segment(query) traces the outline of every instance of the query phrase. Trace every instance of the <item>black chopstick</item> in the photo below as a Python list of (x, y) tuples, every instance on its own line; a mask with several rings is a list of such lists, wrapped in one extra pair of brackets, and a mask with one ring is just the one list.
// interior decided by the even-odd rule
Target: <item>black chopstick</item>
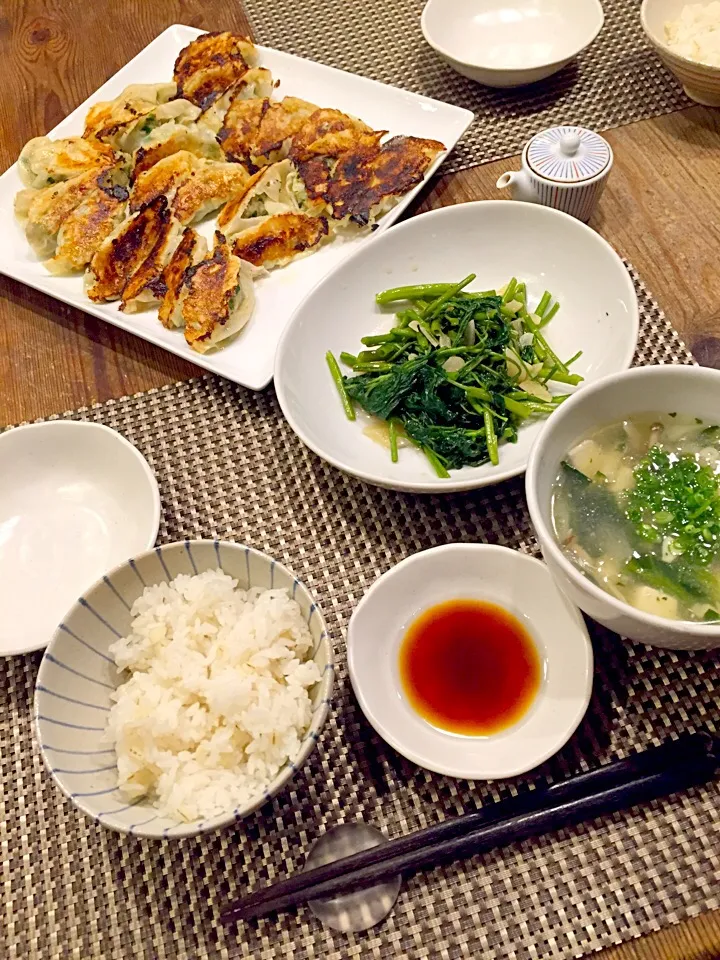
[(261, 916), (291, 907), (308, 900), (331, 896), (374, 884), (405, 871), (434, 866), (606, 814), (705, 782), (712, 777), (718, 766), (718, 743), (707, 734), (687, 734), (656, 747), (568, 779), (550, 787), (497, 803), (478, 812), (449, 820), (364, 852), (306, 872), (298, 871), (285, 880), (262, 889), (230, 907), (221, 917), (224, 923)]

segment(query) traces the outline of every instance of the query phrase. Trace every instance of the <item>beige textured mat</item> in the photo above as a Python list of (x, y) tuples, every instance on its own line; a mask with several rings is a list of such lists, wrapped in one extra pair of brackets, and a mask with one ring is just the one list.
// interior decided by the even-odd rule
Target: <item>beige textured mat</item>
[[(85, 819), (58, 791), (45, 772), (32, 735), (32, 695), (39, 655), (0, 660), (0, 956), (5, 960), (47, 960), (58, 957), (82, 960), (207, 960), (211, 958), (429, 958), (486, 960), (573, 957), (720, 905), (720, 788), (713, 786), (407, 880), (389, 921), (365, 935), (346, 936), (325, 931), (306, 909), (228, 933), (219, 927), (216, 914), (228, 899), (300, 866), (308, 846), (327, 826), (346, 819), (367, 819), (392, 837), (507, 795), (621, 755), (682, 730), (716, 729), (720, 682), (717, 653), (677, 654), (629, 644), (598, 630), (594, 636), (597, 667), (593, 700), (584, 723), (563, 752), (534, 773), (510, 782), (469, 784), (430, 774), (403, 760), (372, 733), (351, 696), (344, 658), (344, 626), (353, 607), (376, 576), (413, 551), (454, 540), (500, 542), (530, 553), (537, 552), (519, 479), (471, 495), (422, 498), (379, 490), (344, 477), (306, 451), (281, 418), (272, 390), (257, 395), (210, 376), (66, 415), (105, 423), (123, 433), (145, 453), (157, 475), (165, 508), (160, 538), (217, 537), (248, 543), (287, 563), (315, 594), (325, 614), (338, 658), (338, 694), (319, 746), (290, 789), (251, 818), (216, 835), (197, 840), (154, 842), (118, 836)], [(691, 357), (649, 295), (639, 286), (643, 325), (636, 363), (691, 362)]]

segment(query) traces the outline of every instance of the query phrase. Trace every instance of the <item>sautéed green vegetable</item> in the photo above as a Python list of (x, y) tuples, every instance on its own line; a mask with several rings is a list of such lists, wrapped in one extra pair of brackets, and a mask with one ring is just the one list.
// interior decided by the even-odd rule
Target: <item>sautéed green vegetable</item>
[(642, 415), (598, 429), (571, 449), (562, 463), (554, 486), (552, 508), (555, 534), (564, 553), (588, 577), (612, 595), (643, 611), (674, 619), (697, 621), (720, 621), (720, 475), (720, 429), (697, 418), (671, 413)]
[(375, 296), (380, 306), (399, 305), (389, 332), (362, 337), (363, 348), (357, 354), (341, 353), (339, 359), (353, 374), (344, 377), (332, 352), (325, 356), (348, 419), (355, 419), (355, 404), (389, 425), (391, 462), (399, 460), (396, 439), (398, 429), (416, 446), (422, 449), (438, 475), (447, 478), (449, 470), (486, 463), (499, 464), (501, 443), (516, 441), (519, 426), (528, 418), (548, 416), (568, 393), (551, 393), (550, 386), (565, 391), (583, 379), (569, 370), (581, 353), (565, 361), (556, 355), (545, 338), (544, 329), (560, 308), (546, 291), (533, 312), (528, 306), (526, 286), (514, 278), (500, 291), (466, 292), (466, 288), (475, 278), (474, 274), (455, 284), (435, 283), (389, 289)]

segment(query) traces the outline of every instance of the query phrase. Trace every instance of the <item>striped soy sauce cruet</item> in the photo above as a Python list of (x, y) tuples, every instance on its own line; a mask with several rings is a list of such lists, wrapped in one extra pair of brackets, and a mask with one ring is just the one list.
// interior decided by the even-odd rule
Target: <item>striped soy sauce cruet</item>
[(565, 212), (585, 222), (589, 219), (604, 188), (613, 163), (612, 149), (605, 139), (594, 132), (579, 126), (563, 125), (545, 130), (535, 135), (525, 146), (522, 153), (521, 171), (504, 173), (497, 181), (498, 189), (509, 188), (512, 199), (542, 204)]

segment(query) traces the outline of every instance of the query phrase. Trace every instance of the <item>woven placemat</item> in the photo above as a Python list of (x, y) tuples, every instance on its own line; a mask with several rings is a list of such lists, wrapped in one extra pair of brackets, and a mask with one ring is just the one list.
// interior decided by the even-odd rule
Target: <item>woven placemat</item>
[[(344, 627), (355, 604), (378, 575), (413, 551), (457, 540), (501, 543), (536, 554), (521, 478), (469, 496), (417, 497), (374, 489), (339, 474), (305, 450), (282, 419), (273, 393), (255, 394), (209, 376), (64, 416), (106, 423), (142, 449), (158, 477), (164, 508), (160, 538), (217, 537), (248, 543), (287, 563), (314, 592), (326, 616), (339, 662), (337, 699), (317, 749), (288, 790), (250, 819), (218, 834), (195, 840), (152, 842), (117, 835), (84, 818), (56, 789), (43, 767), (31, 730), (32, 695), (39, 655), (0, 660), (0, 890), (2, 897), (0, 956), (12, 960), (156, 958), (203, 960), (210, 958), (444, 958), (570, 958), (720, 905), (720, 794), (714, 786), (409, 879), (389, 920), (368, 934), (348, 936), (324, 930), (306, 909), (230, 932), (219, 928), (217, 910), (229, 899), (301, 866), (309, 844), (331, 824), (362, 818), (394, 836), (630, 752), (683, 730), (714, 726), (720, 689), (717, 654), (680, 654), (628, 644), (601, 630), (593, 635), (597, 665), (592, 705), (579, 731), (562, 752), (531, 775), (496, 784), (460, 782), (417, 769), (380, 741), (364, 720), (350, 692), (344, 658)], [(643, 317), (637, 363), (693, 362), (690, 355), (647, 292), (638, 284)]]
[(475, 83), (457, 74), (426, 44), (419, 24), (425, 0), (365, 0), (355, 3), (332, 0), (285, 0), (271, 4), (263, 0), (242, 0), (257, 42), (473, 110), (477, 119), (442, 169), (445, 174), (516, 154), (532, 134), (558, 123), (572, 123), (601, 130), (668, 113), (691, 104), (675, 78), (667, 71), (645, 39), (640, 22), (640, 0), (602, 0), (606, 20), (602, 32), (588, 51), (558, 74), (538, 84), (516, 90), (498, 91)]

